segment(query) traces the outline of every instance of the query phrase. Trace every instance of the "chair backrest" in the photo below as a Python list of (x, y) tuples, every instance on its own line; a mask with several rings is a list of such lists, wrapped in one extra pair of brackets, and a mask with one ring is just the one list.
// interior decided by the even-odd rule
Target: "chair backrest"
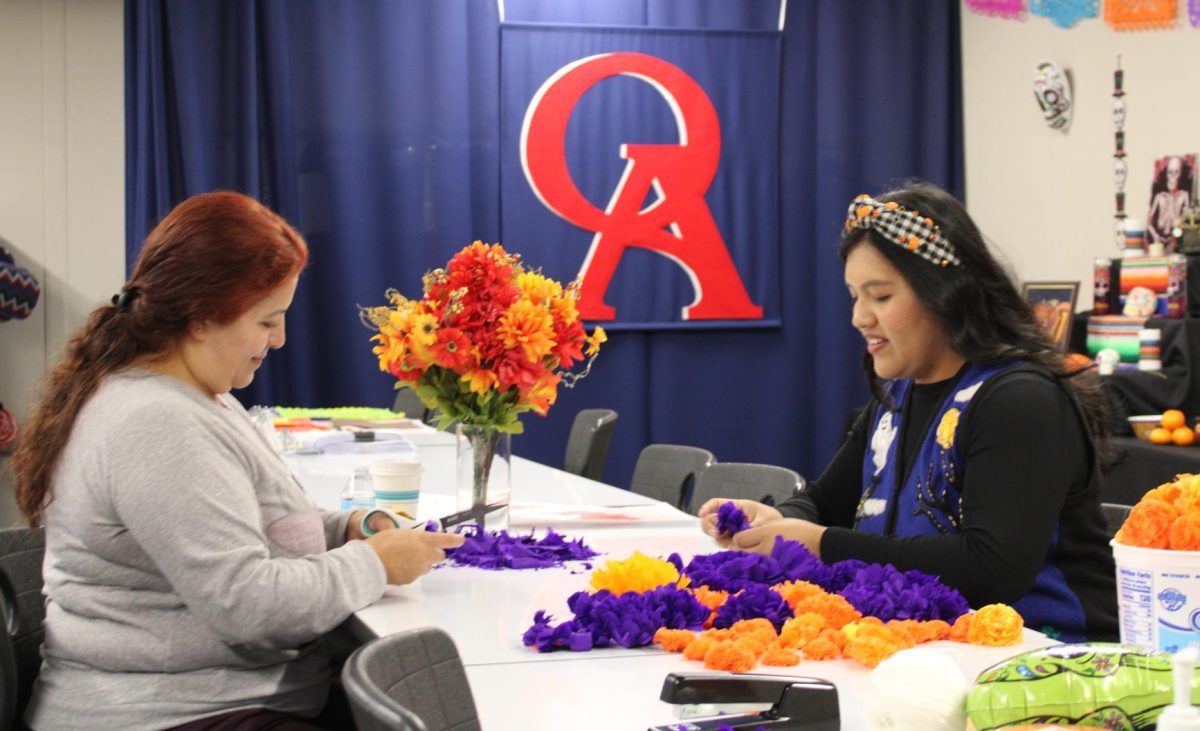
[(710, 450), (689, 446), (665, 444), (653, 444), (643, 448), (636, 463), (630, 488), (632, 492), (659, 500), (680, 508), (684, 508), (685, 489), (698, 473), (717, 461)]
[(1108, 538), (1112, 539), (1125, 521), (1131, 511), (1132, 506), (1113, 503), (1101, 503), (1101, 508), (1107, 523), (1107, 532)]
[(803, 489), (806, 480), (793, 470), (772, 465), (749, 463), (717, 463), (708, 467), (697, 476), (692, 498), (687, 508), (692, 514), (696, 514), (704, 503), (713, 498), (748, 499), (772, 505), (780, 504)]
[[(13, 714), (8, 716), (0, 716), (0, 728), (9, 728), (13, 719), (20, 717), (29, 698), (34, 681), (40, 671), (45, 605), (42, 590), (43, 586), (42, 569), (45, 547), (43, 530), (32, 531), (23, 527), (0, 529), (0, 606), (3, 612), (4, 633), (11, 650), (0, 649), (0, 672), (5, 675), (4, 681), (5, 695), (13, 691), (13, 696), (0, 702), (0, 713)], [(11, 682), (7, 676), (15, 673), (15, 680)]]
[(464, 668), (454, 643), (444, 631), (433, 627), (426, 627), (380, 638), (366, 643), (351, 655), (343, 669), (342, 680), (359, 731), (477, 731), (480, 727), (476, 709)]
[(419, 398), (414, 390), (410, 388), (397, 389), (395, 399), (392, 407), (393, 411), (403, 413), (406, 418), (415, 419), (427, 424), (429, 410)]
[(569, 435), (564, 462), (565, 471), (595, 480), (601, 480), (618, 415), (616, 411), (609, 409), (583, 409), (576, 416)]

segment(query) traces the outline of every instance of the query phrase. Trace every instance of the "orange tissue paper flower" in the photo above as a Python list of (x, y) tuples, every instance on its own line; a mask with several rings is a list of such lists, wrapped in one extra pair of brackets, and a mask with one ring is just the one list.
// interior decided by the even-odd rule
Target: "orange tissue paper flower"
[(1178, 494), (1173, 504), (1181, 513), (1200, 512), (1200, 482), (1189, 474), (1177, 475), (1175, 485), (1178, 490)]
[(752, 652), (735, 642), (721, 642), (712, 646), (704, 656), (704, 664), (707, 669), (722, 670), (737, 672), (743, 672), (753, 669), (757, 663), (756, 658)]
[(889, 642), (883, 637), (863, 635), (848, 641), (844, 653), (847, 658), (853, 659), (869, 667), (874, 668), (884, 659), (893, 655), (902, 648), (898, 645)]
[(822, 594), (809, 597), (798, 602), (793, 612), (798, 615), (808, 612), (814, 612), (823, 616), (830, 627), (839, 628), (850, 622), (856, 622), (862, 618), (862, 614), (857, 610), (842, 596), (834, 594)]
[(1180, 514), (1175, 505), (1156, 499), (1142, 499), (1131, 511), (1124, 524), (1116, 535), (1116, 540), (1122, 544), (1140, 547), (1163, 549), (1168, 547), (1170, 526)]
[(797, 652), (785, 648), (776, 644), (767, 648), (761, 659), (763, 665), (782, 667), (793, 666), (800, 664), (800, 656)]
[(700, 586), (689, 589), (698, 601), (705, 606), (712, 610), (716, 610), (722, 606), (728, 598), (729, 594), (727, 591), (714, 590), (706, 586)]
[(1142, 500), (1151, 499), (1160, 500), (1167, 503), (1174, 504), (1182, 492), (1178, 482), (1168, 482), (1160, 485), (1148, 491), (1143, 495)]
[(778, 584), (772, 587), (794, 610), (798, 602), (809, 597), (828, 593), (823, 589), (815, 584), (805, 581), (790, 581)]
[(1023, 619), (1013, 608), (1005, 604), (991, 604), (981, 608), (976, 612), (968, 630), (967, 641), (972, 644), (992, 646), (1005, 646), (1019, 644), (1023, 637)]
[(702, 661), (708, 652), (714, 645), (719, 644), (712, 638), (701, 635), (688, 644), (683, 653), (684, 657), (691, 660)]
[(1169, 549), (1174, 550), (1195, 551), (1200, 550), (1200, 513), (1193, 512), (1181, 515), (1172, 523), (1169, 533)]
[(805, 646), (803, 652), (806, 659), (818, 661), (823, 660), (841, 659), (842, 655), (840, 648), (829, 639), (823, 637), (819, 637), (809, 642)]
[(825, 628), (821, 632), (817, 639), (827, 639), (832, 642), (838, 647), (839, 651), (844, 650), (847, 641), (847, 637), (841, 629)]
[(762, 656), (770, 645), (775, 641), (766, 641), (756, 635), (751, 634), (739, 636), (735, 641), (735, 644), (751, 652), (756, 659)]
[(922, 642), (931, 641), (944, 640), (950, 638), (951, 628), (950, 624), (942, 620), (930, 620), (918, 623), (924, 636)]
[(732, 625), (729, 629), (736, 635), (741, 636), (758, 636), (767, 641), (773, 641), (779, 637), (771, 621), (765, 618), (759, 617), (754, 618), (739, 620)]
[(956, 620), (951, 628), (949, 635), (949, 639), (955, 641), (964, 643), (968, 642), (968, 638), (974, 615), (968, 613), (962, 615)]
[(696, 633), (690, 630), (682, 629), (669, 629), (664, 627), (657, 630), (653, 638), (654, 642), (670, 652), (681, 652), (697, 638)]
[(820, 614), (809, 612), (797, 616), (785, 621), (780, 633), (780, 642), (785, 647), (802, 649), (806, 643), (816, 638), (827, 625), (825, 618)]

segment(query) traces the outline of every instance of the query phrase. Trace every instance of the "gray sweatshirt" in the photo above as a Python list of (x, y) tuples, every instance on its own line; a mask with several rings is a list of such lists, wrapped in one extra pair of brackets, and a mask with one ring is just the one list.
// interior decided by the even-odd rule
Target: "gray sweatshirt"
[(225, 394), (217, 404), (180, 380), (132, 368), (107, 378), (81, 411), (53, 480), (53, 498), (46, 510), (45, 592), (47, 597), (43, 666), (25, 719), (36, 729), (160, 729), (224, 711), (259, 706), (308, 715), (319, 711), (326, 698), (330, 668), (319, 638), (357, 610), (380, 598), (386, 586), (385, 569), (372, 549), (359, 540), (343, 544), (348, 514), (318, 510), (235, 399)]

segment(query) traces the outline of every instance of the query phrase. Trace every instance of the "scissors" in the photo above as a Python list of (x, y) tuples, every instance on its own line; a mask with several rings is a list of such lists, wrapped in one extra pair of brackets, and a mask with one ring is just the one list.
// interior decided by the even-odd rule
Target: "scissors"
[[(375, 508), (365, 513), (359, 525), (363, 536), (370, 536), (379, 532), (369, 526), (370, 519), (376, 515), (382, 515), (388, 518), (396, 528), (423, 529), (430, 523), (434, 523), (434, 530), (444, 532), (449, 528), (468, 522), (476, 518), (480, 511), (474, 508), (456, 512), (436, 519), (426, 520), (417, 520), (383, 508)], [(493, 503), (483, 507), (482, 516), (508, 506), (502, 503)]]

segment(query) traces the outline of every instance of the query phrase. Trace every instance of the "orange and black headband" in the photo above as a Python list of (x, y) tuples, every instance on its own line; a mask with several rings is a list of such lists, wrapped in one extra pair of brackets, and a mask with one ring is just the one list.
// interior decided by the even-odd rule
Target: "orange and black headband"
[(855, 198), (848, 210), (845, 225), (846, 232), (856, 229), (873, 229), (886, 239), (920, 256), (933, 264), (943, 267), (961, 265), (961, 260), (955, 255), (953, 244), (942, 236), (940, 228), (931, 218), (923, 216), (917, 211), (911, 211), (894, 202), (883, 203), (865, 194)]

